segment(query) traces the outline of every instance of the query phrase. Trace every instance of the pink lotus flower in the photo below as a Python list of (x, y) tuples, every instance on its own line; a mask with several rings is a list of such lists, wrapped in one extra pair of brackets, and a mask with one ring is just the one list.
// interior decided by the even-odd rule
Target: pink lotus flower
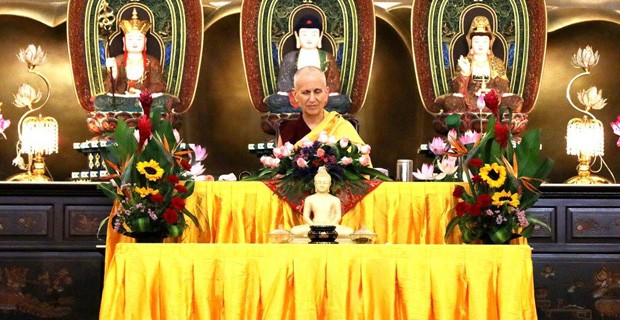
[(202, 163), (198, 162), (193, 165), (192, 166), (189, 171), (193, 176), (198, 176), (202, 175), (203, 172), (204, 174), (205, 169)]
[(481, 112), (486, 106), (486, 104), (484, 98), (484, 94), (482, 94), (478, 96), (477, 103), (477, 107)]
[(260, 159), (261, 164), (264, 166), (270, 166), (271, 162), (272, 162), (273, 158), (268, 156), (262, 156)]
[[(620, 136), (620, 116), (618, 116), (616, 121), (615, 122), (611, 122), (610, 124), (613, 130), (614, 134), (615, 134)], [(617, 142), (617, 146), (620, 147), (620, 138), (619, 138)]]
[(413, 173), (416, 179), (421, 180), (440, 180), (444, 178), (446, 174), (444, 173), (439, 174), (435, 173), (434, 172), (434, 166), (431, 164), (423, 164), (422, 168)]
[(352, 163), (353, 161), (353, 159), (349, 157), (346, 157), (346, 156), (342, 158), (341, 161), (340, 161), (342, 165), (348, 165)]
[(436, 155), (443, 155), (449, 148), (448, 144), (446, 142), (443, 138), (439, 137), (434, 137), (429, 145), (429, 148), (432, 153)]
[(439, 161), (437, 165), (440, 170), (447, 175), (452, 175), (457, 171), (458, 167), (456, 163), (457, 158), (448, 156), (446, 157), (444, 156), (441, 161)]
[(281, 159), (276, 158), (274, 159), (272, 159), (269, 165), (271, 168), (275, 168), (279, 166), (280, 160)]
[(360, 165), (364, 166), (368, 166), (371, 162), (371, 160), (369, 156), (368, 155), (364, 155), (360, 157), (358, 161), (359, 161)]
[(350, 141), (348, 137), (343, 137), (340, 141), (340, 147), (344, 149), (345, 148), (349, 145), (349, 141)]
[(277, 147), (279, 148), (275, 148), (272, 150), (272, 154), (277, 158), (282, 158), (282, 152), (281, 148)]
[(194, 161), (199, 162), (205, 160), (208, 154), (207, 153), (206, 148), (203, 147), (199, 145), (190, 145), (191, 148), (194, 152)]
[(308, 162), (304, 160), (304, 159), (300, 157), (296, 161), (297, 166), (300, 168), (304, 168), (308, 167), (307, 163)]
[(0, 112), (0, 135), (1, 135), (6, 139), (7, 139), (6, 135), (4, 133), (5, 130), (9, 127), (11, 122), (7, 119), (3, 119), (3, 116)]
[(366, 145), (360, 146), (359, 149), (360, 153), (364, 155), (368, 155), (371, 151), (371, 146), (367, 144)]
[(481, 134), (477, 132), (475, 132), (471, 130), (467, 130), (463, 136), (459, 137), (459, 142), (463, 145), (471, 144), (471, 143), (475, 144), (476, 143), (480, 140)]

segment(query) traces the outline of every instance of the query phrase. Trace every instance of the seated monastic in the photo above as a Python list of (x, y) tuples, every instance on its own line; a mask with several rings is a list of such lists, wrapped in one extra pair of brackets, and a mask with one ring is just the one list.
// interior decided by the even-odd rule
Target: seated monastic
[(489, 20), (483, 16), (478, 16), (473, 19), (471, 27), (466, 37), (470, 50), (467, 57), (460, 56), (456, 71), (456, 75), (452, 80), (452, 93), (440, 96), (436, 99), (431, 111), (438, 112), (442, 110), (447, 113), (458, 112), (490, 112), (487, 108), (479, 111), (477, 103), (478, 96), (488, 93), (493, 88), (500, 96), (500, 106), (506, 106), (511, 108), (513, 112), (520, 112), (524, 100), (519, 96), (510, 92), (510, 82), (507, 77), (505, 64), (501, 59), (494, 56), (492, 49), (495, 38), (490, 26)]
[(305, 198), (303, 210), (303, 220), (305, 224), (293, 227), (291, 231), (298, 237), (306, 237), (310, 229), (310, 225), (318, 225), (322, 226), (329, 225), (336, 226), (336, 230), (339, 238), (344, 238), (349, 237), (354, 232), (351, 228), (339, 225), (342, 218), (341, 207), (341, 202), (339, 198), (329, 193), (331, 185), (331, 177), (327, 172), (325, 167), (320, 167), (314, 178), (315, 193)]
[(321, 21), (316, 16), (310, 15), (301, 17), (294, 27), (294, 33), (296, 40), (296, 46), (298, 50), (291, 51), (284, 56), (279, 68), (277, 84), (278, 92), (267, 97), (265, 101), (269, 108), (270, 112), (277, 113), (295, 113), (300, 112), (296, 104), (290, 101), (290, 94), (294, 86), (294, 76), (298, 69), (308, 66), (313, 66), (320, 69), (325, 75), (330, 92), (326, 110), (335, 111), (342, 114), (346, 113), (349, 109), (351, 102), (348, 96), (340, 93), (340, 76), (338, 67), (335, 59), (332, 54), (321, 49), (321, 41), (323, 34)]
[(342, 115), (335, 111), (329, 112), (325, 111), (330, 90), (323, 72), (318, 68), (311, 66), (307, 66), (297, 71), (294, 77), (294, 87), (292, 91), (292, 98), (301, 110), (301, 115), (297, 120), (284, 122), (279, 126), (278, 147), (287, 142), (289, 142), (298, 146), (303, 138), (313, 141), (317, 140), (322, 131), (330, 136), (334, 136), (338, 139), (348, 137), (352, 144), (363, 145), (365, 144), (351, 123), (342, 117)]
[(106, 93), (95, 97), (94, 104), (97, 111), (119, 111), (140, 112), (141, 108), (138, 99), (140, 92), (146, 90), (153, 93), (154, 105), (163, 105), (167, 111), (175, 109), (180, 103), (178, 98), (165, 93), (166, 85), (162, 72), (160, 61), (146, 52), (146, 45), (147, 39), (146, 34), (151, 26), (151, 22), (138, 19), (137, 12), (134, 8), (131, 20), (121, 20), (119, 25), (123, 32), (123, 54), (106, 60), (106, 66), (109, 71), (109, 76), (105, 78), (104, 84)]

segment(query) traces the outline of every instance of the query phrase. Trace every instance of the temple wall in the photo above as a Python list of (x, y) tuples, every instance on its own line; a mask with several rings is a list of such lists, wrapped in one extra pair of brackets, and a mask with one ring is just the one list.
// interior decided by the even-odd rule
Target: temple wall
[[(233, 14), (219, 20), (206, 30), (202, 63), (196, 97), (190, 111), (185, 115), (182, 133), (186, 141), (203, 145), (208, 148), (209, 156), (205, 162), (208, 173), (215, 175), (259, 168), (258, 159), (247, 152), (247, 144), (266, 141), (273, 138), (262, 133), (260, 126), (260, 114), (252, 107), (246, 85), (239, 36), (239, 14)], [(551, 182), (561, 182), (576, 174), (577, 157), (565, 155), (566, 125), (569, 119), (580, 115), (568, 103), (564, 96), (567, 84), (579, 71), (570, 65), (571, 58), (578, 48), (590, 45), (601, 54), (600, 64), (593, 68), (592, 75), (579, 79), (573, 87), (576, 102), (576, 91), (594, 86), (603, 90), (603, 97), (608, 99), (606, 108), (592, 112), (606, 125), (605, 159), (614, 173), (620, 173), (619, 150), (615, 143), (617, 139), (608, 124), (620, 114), (618, 82), (620, 63), (617, 59), (620, 43), (611, 41), (620, 31), (620, 25), (611, 22), (595, 21), (570, 25), (548, 34), (548, 44), (541, 88), (535, 108), (530, 114), (529, 129), (540, 128), (543, 147), (542, 154), (556, 160), (556, 165), (550, 176)], [(25, 66), (17, 61), (16, 54), (30, 43), (40, 45), (48, 54), (48, 63), (36, 69), (49, 78), (52, 88), (51, 100), (40, 112), (58, 119), (60, 130), (60, 153), (47, 157), (47, 163), (56, 181), (68, 180), (72, 171), (82, 170), (86, 163), (85, 157), (72, 149), (72, 143), (84, 141), (92, 137), (85, 126), (86, 113), (79, 104), (74, 90), (67, 45), (65, 23), (53, 28), (28, 18), (13, 16), (0, 16), (0, 65), (3, 76), (0, 82), (0, 99), (3, 116), (13, 122), (6, 132), (8, 140), (0, 140), (0, 181), (21, 171), (10, 164), (15, 155), (15, 143), (17, 139), (17, 122), (24, 110), (12, 106), (13, 96), (22, 82), (28, 82), (40, 89), (44, 86), (35, 76), (28, 74)], [(434, 134), (431, 124), (431, 117), (423, 108), (419, 96), (409, 44), (403, 41), (396, 30), (408, 30), (408, 21), (401, 9), (391, 24), (381, 19), (377, 19), (376, 48), (368, 94), (365, 105), (356, 116), (360, 121), (362, 137), (372, 146), (373, 164), (393, 171), (398, 158), (414, 158), (419, 165), (426, 159), (416, 153), (418, 146), (430, 140)]]

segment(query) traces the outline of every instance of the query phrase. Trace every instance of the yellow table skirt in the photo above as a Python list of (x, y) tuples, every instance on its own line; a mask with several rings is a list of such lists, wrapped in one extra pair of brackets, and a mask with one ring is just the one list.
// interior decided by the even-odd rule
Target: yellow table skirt
[(536, 319), (533, 285), (531, 249), (524, 245), (287, 245), (261, 244), (141, 244), (123, 243), (118, 246), (105, 278), (100, 319), (222, 319), (226, 320), (267, 319), (382, 319), (446, 319), (494, 319), (511, 320)]

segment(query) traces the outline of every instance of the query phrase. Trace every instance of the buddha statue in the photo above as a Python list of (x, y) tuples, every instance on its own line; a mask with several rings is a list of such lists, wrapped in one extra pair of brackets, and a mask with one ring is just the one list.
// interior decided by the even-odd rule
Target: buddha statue
[(469, 49), (467, 57), (460, 56), (457, 63), (456, 73), (451, 83), (451, 93), (440, 96), (435, 101), (431, 111), (438, 112), (442, 110), (447, 113), (460, 112), (490, 112), (487, 108), (479, 110), (477, 104), (478, 97), (487, 93), (492, 89), (500, 95), (500, 106), (506, 106), (511, 108), (513, 112), (520, 112), (524, 100), (519, 96), (510, 92), (510, 82), (507, 77), (505, 63), (494, 55), (492, 49), (495, 38), (490, 26), (489, 20), (484, 16), (477, 16), (473, 20), (466, 37)]
[(306, 237), (309, 231), (311, 225), (329, 225), (336, 226), (336, 230), (339, 238), (348, 238), (354, 232), (351, 228), (339, 225), (342, 217), (341, 208), (341, 202), (339, 198), (329, 193), (331, 185), (331, 177), (327, 172), (325, 167), (320, 167), (314, 178), (315, 193), (305, 198), (303, 210), (303, 218), (304, 224), (293, 227), (291, 230), (296, 237)]
[(293, 101), (291, 93), (294, 86), (294, 76), (298, 69), (308, 66), (313, 66), (318, 68), (325, 74), (330, 93), (326, 110), (329, 111), (336, 111), (342, 114), (348, 112), (351, 102), (350, 98), (346, 95), (340, 93), (340, 73), (334, 56), (330, 53), (321, 49), (321, 41), (323, 36), (322, 23), (315, 15), (305, 15), (298, 20), (294, 27), (294, 33), (296, 41), (296, 48), (299, 50), (294, 50), (286, 54), (283, 58), (279, 68), (277, 83), (278, 92), (267, 97), (265, 101), (271, 113), (299, 113), (300, 109)]
[(105, 78), (104, 85), (106, 93), (95, 97), (94, 103), (97, 111), (122, 111), (137, 112), (142, 111), (137, 99), (142, 91), (146, 90), (153, 94), (154, 105), (164, 105), (165, 110), (169, 111), (178, 107), (180, 103), (178, 98), (165, 93), (166, 85), (162, 72), (160, 61), (146, 52), (147, 37), (146, 35), (152, 24), (148, 21), (139, 19), (136, 9), (134, 7), (131, 19), (119, 21), (119, 26), (123, 32), (123, 54), (106, 59), (106, 67), (110, 76)]

